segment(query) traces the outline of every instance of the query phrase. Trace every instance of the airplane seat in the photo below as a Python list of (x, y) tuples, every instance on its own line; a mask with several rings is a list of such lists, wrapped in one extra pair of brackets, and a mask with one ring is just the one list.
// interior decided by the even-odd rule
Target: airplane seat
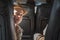
[(51, 5), (50, 5), (46, 3), (47, 4), (43, 4), (39, 6), (38, 5), (36, 16), (36, 33), (40, 33), (43, 34), (43, 31), (49, 20), (50, 16), (51, 9)]
[(45, 38), (45, 40), (60, 40), (60, 0), (54, 0), (54, 2), (51, 14), (50, 19), (46, 33)]
[[(11, 0), (8, 1), (4, 0), (0, 0), (0, 40), (12, 40), (12, 37), (10, 27), (12, 27), (8, 24), (10, 24), (10, 20), (9, 13), (12, 14), (9, 12), (9, 7), (10, 7), (12, 7), (12, 0), (10, 1)], [(8, 8), (8, 4), (9, 6)], [(10, 4), (11, 4), (11, 5), (10, 6)], [(12, 8), (10, 8), (10, 9), (11, 9)]]
[[(4, 19), (3, 16), (0, 14), (0, 40), (5, 40), (5, 27), (4, 27)], [(1, 12), (0, 12), (1, 13)]]
[(53, 5), (54, 1), (55, 0), (46, 0), (46, 1), (48, 4)]
[(23, 33), (22, 40), (33, 40), (34, 28), (34, 24), (35, 26), (34, 22), (34, 18), (35, 14), (34, 15), (34, 10), (31, 6), (27, 5), (22, 5), (23, 8), (27, 10), (28, 13), (24, 16), (22, 22), (21, 21), (20, 25), (24, 31)]

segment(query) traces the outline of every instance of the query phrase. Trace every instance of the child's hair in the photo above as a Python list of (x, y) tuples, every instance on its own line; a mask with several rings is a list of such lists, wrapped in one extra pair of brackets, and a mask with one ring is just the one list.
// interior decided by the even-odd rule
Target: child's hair
[[(18, 24), (21, 23), (22, 19), (23, 16), (27, 14), (27, 11), (22, 6), (19, 6), (19, 5), (14, 5), (14, 10), (18, 10), (17, 13), (12, 14), (14, 15), (14, 22), (15, 22), (15, 24)], [(20, 14), (20, 12), (23, 12)], [(17, 17), (17, 14), (19, 17)], [(20, 17), (20, 20), (19, 20), (19, 17)], [(18, 8), (18, 9), (17, 9)], [(16, 17), (17, 17), (17, 18)]]
[(20, 5), (21, 6), (17, 5), (14, 5), (14, 9), (17, 8), (21, 8), (19, 9), (23, 10), (24, 14), (23, 12), (23, 16), (27, 14), (27, 10), (25, 9)]

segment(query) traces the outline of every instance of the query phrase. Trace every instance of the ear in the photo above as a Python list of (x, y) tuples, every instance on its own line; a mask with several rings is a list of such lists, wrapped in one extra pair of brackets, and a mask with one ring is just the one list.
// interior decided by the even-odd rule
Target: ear
[(27, 14), (29, 12), (27, 10), (23, 9), (24, 13), (23, 12), (23, 16)]

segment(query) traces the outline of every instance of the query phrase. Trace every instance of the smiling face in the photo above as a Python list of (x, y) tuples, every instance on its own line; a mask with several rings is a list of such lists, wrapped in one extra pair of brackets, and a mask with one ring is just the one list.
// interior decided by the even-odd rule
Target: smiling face
[(23, 17), (25, 13), (24, 9), (20, 8), (22, 7), (16, 6), (18, 7), (14, 7), (14, 20), (15, 24), (17, 24), (21, 23), (22, 19), (22, 17)]

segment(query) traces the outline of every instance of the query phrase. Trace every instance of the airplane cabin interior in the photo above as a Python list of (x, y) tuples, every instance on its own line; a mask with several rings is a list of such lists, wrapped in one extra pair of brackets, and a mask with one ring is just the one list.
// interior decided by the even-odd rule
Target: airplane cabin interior
[(0, 0), (0, 40), (60, 40), (60, 0)]

